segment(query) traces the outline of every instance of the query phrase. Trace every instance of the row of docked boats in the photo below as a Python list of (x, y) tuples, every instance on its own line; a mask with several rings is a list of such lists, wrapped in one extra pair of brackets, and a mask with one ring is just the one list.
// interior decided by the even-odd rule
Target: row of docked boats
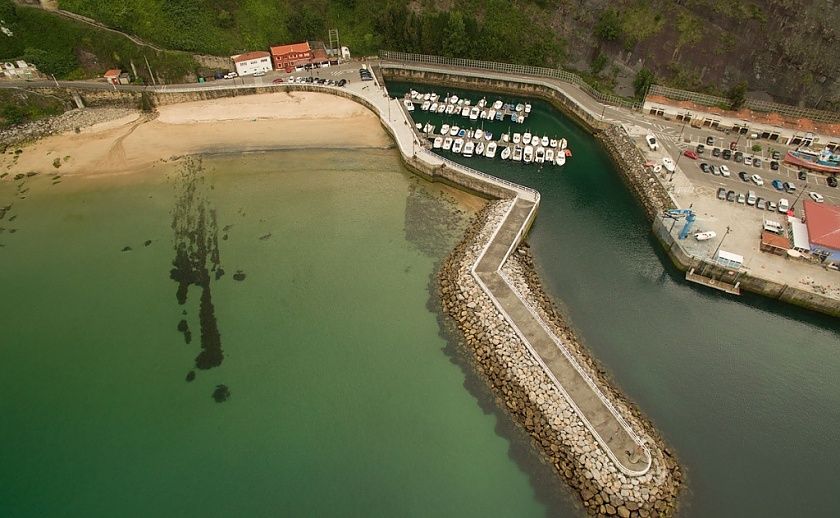
[(459, 115), (474, 120), (505, 121), (506, 117), (512, 122), (522, 124), (530, 113), (532, 108), (531, 104), (525, 103), (512, 104), (497, 100), (491, 103), (486, 98), (482, 98), (474, 105), (470, 99), (460, 98), (456, 95), (442, 97), (435, 93), (421, 93), (412, 89), (403, 99), (403, 103), (407, 111), (411, 112), (416, 109), (415, 105), (419, 105), (419, 110), (449, 115)]
[(527, 132), (523, 134), (517, 133), (506, 133), (501, 135), (499, 140), (494, 140), (493, 134), (480, 128), (476, 129), (467, 129), (445, 124), (441, 127), (439, 135), (435, 133), (435, 127), (427, 123), (421, 130), (433, 141), (432, 145), (433, 149), (442, 149), (468, 157), (477, 156), (488, 158), (496, 158), (497, 154), (500, 159), (527, 163), (548, 164), (562, 166), (572, 154), (568, 148), (566, 139), (556, 139), (545, 136), (540, 137)]

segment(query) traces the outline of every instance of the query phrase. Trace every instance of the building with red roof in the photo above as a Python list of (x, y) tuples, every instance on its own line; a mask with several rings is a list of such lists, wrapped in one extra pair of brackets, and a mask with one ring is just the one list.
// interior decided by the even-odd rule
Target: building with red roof
[(827, 262), (840, 265), (840, 206), (823, 203), (817, 203), (810, 200), (804, 200), (805, 223), (807, 227), (811, 251)]
[(270, 52), (260, 51), (255, 51), (237, 55), (231, 57), (238, 75), (243, 76), (252, 75), (259, 72), (267, 72), (272, 70), (272, 64)]
[(309, 65), (318, 65), (329, 62), (329, 57), (323, 42), (313, 41), (269, 47), (275, 70), (285, 70), (289, 72), (297, 67)]

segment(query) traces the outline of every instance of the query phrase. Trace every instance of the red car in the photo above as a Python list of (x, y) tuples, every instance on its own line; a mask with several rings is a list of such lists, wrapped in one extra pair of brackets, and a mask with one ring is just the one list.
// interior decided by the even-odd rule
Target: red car
[(275, 84), (283, 83), (284, 81), (284, 79), (282, 78), (277, 78), (272, 81)]
[(692, 150), (684, 150), (683, 155), (694, 160), (698, 160), (698, 156), (696, 152)]

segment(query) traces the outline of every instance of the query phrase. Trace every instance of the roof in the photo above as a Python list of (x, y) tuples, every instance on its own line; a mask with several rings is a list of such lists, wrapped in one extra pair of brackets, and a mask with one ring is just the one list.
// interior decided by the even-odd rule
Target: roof
[(103, 77), (108, 78), (118, 78), (122, 72), (121, 69), (111, 69), (107, 71), (106, 71)]
[(244, 53), (239, 55), (231, 56), (231, 58), (235, 63), (246, 61), (262, 58), (270, 57), (269, 52), (261, 51), (254, 51), (252, 52)]
[(809, 239), (809, 231), (806, 225), (802, 223), (799, 219), (793, 216), (788, 216), (788, 222), (792, 232), (793, 242), (793, 247), (800, 250), (809, 251), (811, 247)]
[(270, 47), (271, 55), (283, 55), (291, 53), (301, 53), (310, 51), (310, 46), (308, 42), (303, 42), (301, 43), (289, 44), (285, 45), (275, 46)]
[(822, 247), (836, 250), (840, 250), (840, 206), (833, 205), (826, 203), (817, 203), (810, 200), (805, 200), (804, 205), (806, 222), (809, 238), (811, 243)]
[(761, 243), (765, 245), (786, 250), (790, 248), (790, 243), (787, 237), (778, 234), (767, 230), (763, 230), (761, 237)]

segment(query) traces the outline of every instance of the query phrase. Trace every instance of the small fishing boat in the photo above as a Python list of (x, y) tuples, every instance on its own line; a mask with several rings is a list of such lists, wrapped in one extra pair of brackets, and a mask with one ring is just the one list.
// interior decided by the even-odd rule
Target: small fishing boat
[(463, 150), (463, 156), (466, 157), (472, 157), (475, 148), (475, 144), (471, 141), (464, 143)]
[(458, 126), (453, 125), (450, 129), (450, 132), (449, 132), (451, 136), (455, 136), (459, 133), (460, 129)]
[(422, 123), (419, 123), (419, 122), (415, 124), (415, 126), (418, 130), (422, 130)]
[(461, 115), (464, 117), (469, 117), (470, 115), (470, 109), (468, 106), (464, 106), (461, 111)]
[(506, 160), (510, 159), (511, 155), (511, 147), (505, 146), (502, 150), (500, 156), (502, 160)]
[(443, 137), (438, 136), (437, 138), (436, 136), (433, 142), (433, 147), (434, 149), (438, 149), (442, 147), (443, 143)]
[(521, 112), (524, 110), (525, 106), (524, 104), (520, 103), (516, 105), (515, 110), (517, 112)]
[(481, 128), (477, 128), (479, 129), (476, 129), (474, 134), (475, 138), (479, 139), (483, 137), (483, 131)]
[(525, 110), (524, 108), (525, 113), (529, 114), (531, 112), (532, 106), (531, 104), (526, 103), (525, 106)]
[(411, 91), (410, 89), (410, 97), (411, 99), (415, 99), (420, 95), (418, 91), (412, 89)]
[(437, 112), (438, 107), (438, 103), (436, 102), (432, 102), (431, 106), (429, 107), (429, 111), (436, 112)]
[(561, 150), (563, 150), (567, 148), (567, 141), (565, 138), (561, 138), (559, 142), (559, 146)]
[(521, 134), (519, 133), (513, 133), (512, 140), (513, 143), (515, 144), (519, 144), (521, 141)]
[(499, 110), (502, 108), (503, 104), (504, 103), (500, 100), (496, 100), (493, 104), (492, 106), (495, 110)]
[(444, 112), (447, 107), (444, 103), (439, 103), (437, 111), (437, 113), (444, 113)]
[(531, 145), (526, 145), (524, 149), (523, 156), (523, 161), (526, 163), (530, 163), (533, 161), (534, 155), (534, 147)]
[(421, 110), (426, 111), (428, 111), (430, 107), (431, 103), (427, 100), (423, 102), (423, 103), (421, 106)]
[(557, 155), (555, 159), (555, 164), (558, 166), (562, 166), (565, 164), (566, 160), (565, 154), (562, 150), (557, 153)]
[(555, 148), (559, 147), (558, 146), (558, 141), (555, 139), (550, 139), (550, 147)]
[(423, 128), (423, 132), (426, 133), (433, 133), (435, 128), (431, 123), (426, 123), (424, 127)]
[(450, 125), (448, 124), (443, 124), (441, 128), (440, 133), (442, 135), (447, 135), (450, 129)]
[(470, 120), (477, 120), (479, 116), (480, 112), (480, 110), (477, 106), (473, 106), (472, 108), (467, 111), (469, 111), (468, 115), (469, 115)]
[(545, 163), (552, 164), (554, 163), (555, 159), (555, 152), (554, 148), (545, 148)]
[(482, 99), (478, 101), (477, 106), (482, 107), (486, 106), (487, 102), (486, 98), (482, 98)]
[(487, 144), (485, 153), (485, 157), (490, 158), (495, 158), (495, 157), (497, 150), (497, 143), (492, 141)]
[(532, 140), (532, 134), (529, 132), (525, 132), (522, 138), (522, 143), (526, 145), (530, 144)]
[(457, 95), (453, 95), (449, 98), (449, 102), (452, 104), (456, 104), (459, 102), (459, 98)]
[(430, 93), (425, 93), (423, 96), (423, 100), (429, 100), (431, 95)]
[(431, 101), (434, 103), (438, 102), (439, 98), (439, 95), (435, 93), (431, 93), (430, 97), (430, 101)]
[(523, 115), (518, 115), (516, 121), (516, 122), (520, 124), (524, 123), (525, 119), (525, 116)]
[(694, 238), (698, 241), (706, 241), (712, 239), (716, 237), (716, 233), (713, 231), (703, 231), (694, 234)]
[(548, 136), (543, 136), (541, 139), (540, 143), (543, 147), (547, 147), (548, 146), (550, 142)]
[(504, 142), (510, 142), (510, 135), (509, 133), (505, 133), (500, 136), (501, 141)]
[(486, 118), (490, 120), (495, 120), (496, 116), (496, 112), (497, 113), (495, 109), (490, 109)]
[(512, 157), (514, 161), (522, 161), (523, 155), (523, 150), (522, 146), (516, 145), (513, 152)]
[(461, 138), (456, 138), (452, 145), (452, 151), (455, 153), (461, 153), (462, 150), (464, 145), (464, 140)]
[(460, 129), (457, 134), (458, 137), (464, 137), (466, 133), (466, 130), (464, 129)]
[(565, 150), (564, 148), (564, 153), (567, 158), (568, 158), (572, 157), (572, 153), (570, 149), (566, 148)]
[(496, 121), (503, 121), (504, 117), (504, 112), (502, 111), (497, 111), (495, 118)]
[(675, 164), (673, 160), (669, 157), (664, 157), (662, 160), (662, 164), (663, 166), (668, 172), (673, 173), (675, 170)]
[(412, 101), (408, 99), (404, 99), (403, 103), (406, 109), (410, 112), (414, 111), (414, 105)]
[(485, 132), (484, 136), (485, 140), (489, 141), (493, 140), (493, 133), (486, 131)]
[(446, 137), (444, 140), (442, 147), (445, 150), (450, 150), (453, 144), (453, 138), (451, 137)]
[(538, 146), (535, 151), (534, 162), (537, 163), (544, 163), (545, 161), (545, 148), (542, 146)]
[(485, 145), (483, 142), (479, 141), (475, 146), (475, 155), (479, 156), (483, 156), (485, 149)]
[(451, 105), (447, 105), (445, 109), (445, 113), (449, 115), (453, 114), (456, 108), (457, 107), (453, 104), (449, 104)]

